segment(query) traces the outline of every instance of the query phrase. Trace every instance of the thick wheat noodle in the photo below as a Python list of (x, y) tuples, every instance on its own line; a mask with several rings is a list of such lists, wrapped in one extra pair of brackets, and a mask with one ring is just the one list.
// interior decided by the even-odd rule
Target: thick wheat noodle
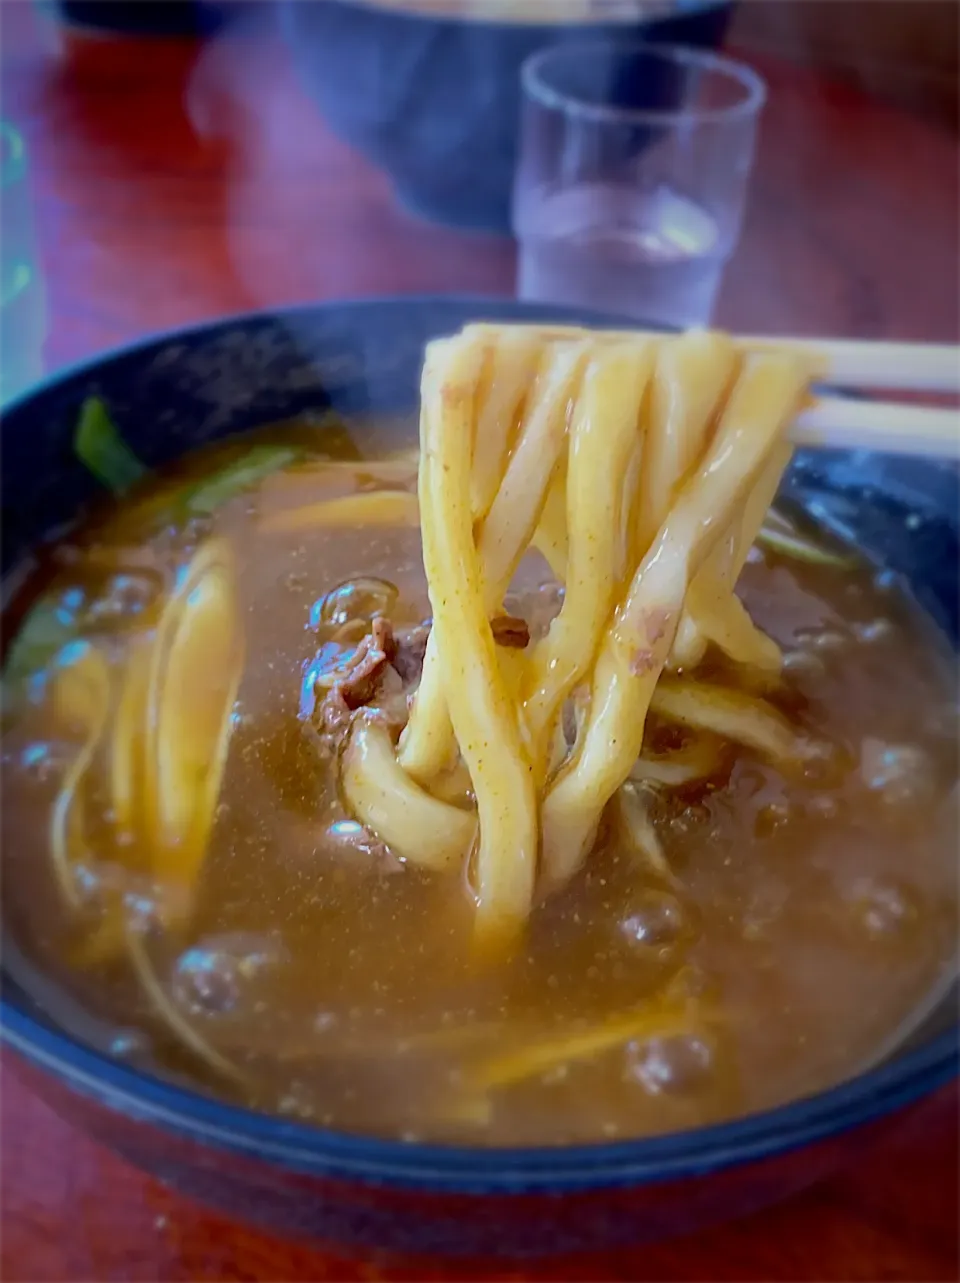
[(476, 820), (474, 816), (427, 793), (406, 774), (397, 762), (388, 730), (381, 721), (361, 715), (356, 721), (344, 752), (341, 770), (341, 784), (346, 801), (354, 815), (401, 858), (426, 869), (442, 871), (464, 857), (471, 847), (476, 831)]
[[(560, 347), (547, 355), (532, 393), (517, 444), (496, 497), (480, 533), (478, 554), (482, 572), (482, 596), (488, 617), (498, 611), (512, 575), (537, 526), (547, 490), (565, 437), (567, 408), (586, 352), (583, 347)], [(428, 642), (421, 681), (406, 730), (401, 738), (399, 760), (405, 770), (424, 785), (451, 766), (457, 748), (440, 679), (436, 639), (433, 632)]]
[(563, 608), (531, 655), (524, 710), (539, 786), (547, 773), (554, 726), (563, 701), (589, 668), (613, 602), (621, 556), (619, 523), (610, 517), (618, 511), (624, 476), (641, 429), (640, 416), (646, 386), (654, 366), (654, 344), (615, 344), (595, 355), (586, 370), (569, 435), (567, 478), (567, 526), (569, 546)]
[[(542, 346), (533, 387), (523, 401), (518, 371), (533, 364), (531, 343), (504, 346), (502, 332), (478, 325), (428, 348), (422, 384), (419, 504), (423, 549), (433, 620), (419, 691), (396, 757), (387, 730), (374, 720), (357, 724), (343, 759), (343, 792), (354, 813), (407, 859), (430, 868), (466, 867), (477, 904), (477, 925), (483, 940), (513, 936), (531, 909), (537, 873), (544, 894), (563, 886), (591, 849), (605, 807), (638, 764), (647, 712), (746, 745), (783, 767), (804, 761), (807, 746), (778, 713), (759, 698), (675, 677), (658, 686), (666, 662), (698, 662), (708, 641), (763, 672), (779, 668), (779, 650), (751, 622), (732, 589), (791, 452), (781, 439), (803, 396), (809, 371), (791, 354), (742, 355), (725, 336), (694, 334), (668, 339), (524, 331)], [(545, 550), (566, 591), (560, 614), (534, 649), (498, 652), (490, 626), (521, 558), (531, 543)], [(576, 714), (574, 744), (568, 748), (559, 715), (571, 697)], [(501, 479), (484, 518), (476, 519), (497, 468)], [(484, 446), (477, 434), (485, 415), (497, 438)], [(508, 352), (502, 383), (496, 361)]]
[[(626, 571), (630, 574), (649, 548), (666, 515), (677, 490), (690, 468), (697, 462), (715, 426), (717, 409), (734, 378), (739, 365), (731, 342), (724, 337), (695, 333), (685, 335), (660, 350), (650, 396), (651, 429), (642, 443), (642, 456), (635, 485), (630, 496), (633, 541)], [(695, 625), (683, 618), (678, 636), (688, 635), (690, 647), (706, 648)]]
[(74, 909), (82, 907), (82, 898), (76, 878), (76, 867), (86, 852), (84, 836), (84, 811), (82, 787), (103, 736), (110, 710), (111, 698), (109, 671), (103, 655), (97, 648), (86, 646), (73, 661), (56, 672), (53, 685), (55, 702), (68, 720), (83, 723), (84, 739), (66, 772), (52, 811), (50, 822), (50, 843), (52, 864), (59, 888), (67, 904)]
[(716, 426), (717, 409), (737, 374), (738, 360), (732, 342), (725, 336), (691, 333), (660, 347), (651, 393), (650, 417), (653, 429), (647, 436), (640, 475), (635, 522), (634, 567), (645, 554), (662, 525), (680, 485), (701, 456)]
[(150, 668), (150, 644), (133, 642), (131, 648), (114, 717), (110, 751), (110, 771), (111, 799), (117, 830), (124, 835), (125, 840), (132, 843), (136, 835), (142, 794), (143, 746), (143, 724)]
[[(464, 761), (458, 759), (453, 769), (432, 779), (429, 794), (399, 766), (387, 726), (375, 716), (362, 715), (354, 722), (340, 766), (340, 785), (351, 812), (399, 857), (420, 868), (440, 873), (457, 864), (471, 848), (476, 836), (476, 816), (462, 809), (475, 789)], [(502, 649), (497, 656), (502, 677), (512, 700), (520, 701), (521, 650)]]
[(779, 673), (782, 661), (780, 647), (754, 624), (733, 589), (777, 490), (782, 475), (792, 456), (792, 446), (782, 441), (776, 445), (758, 481), (747, 498), (738, 528), (714, 549), (690, 586), (671, 659), (671, 666), (693, 668), (699, 663), (709, 642), (715, 643), (732, 661), (774, 674)]
[[(641, 475), (635, 556), (639, 561), (657, 532), (682, 481), (699, 457), (716, 427), (717, 406), (722, 404), (740, 366), (732, 341), (715, 335), (687, 334), (663, 349), (653, 386), (652, 418), (658, 429), (651, 433)], [(709, 641), (727, 640), (729, 649), (738, 651), (736, 658), (767, 668), (779, 666), (779, 651), (772, 657), (757, 643), (756, 631), (748, 618), (745, 628), (724, 572), (730, 563), (725, 539), (715, 548), (689, 588), (670, 661), (672, 667), (689, 667), (700, 661)], [(783, 468), (777, 470), (774, 491)], [(735, 536), (730, 534), (730, 545), (735, 545)]]
[(260, 533), (289, 533), (304, 530), (341, 526), (371, 527), (386, 526), (417, 526), (419, 522), (418, 496), (410, 492), (399, 490), (386, 490), (351, 494), (278, 511), (258, 520), (257, 528)]
[(420, 489), (423, 550), (433, 617), (432, 633), (441, 659), (442, 682), (455, 735), (472, 780), (477, 800), (479, 835), (472, 869), (477, 905), (477, 929), (482, 937), (502, 937), (518, 930), (529, 912), (533, 894), (538, 842), (537, 801), (530, 764), (522, 744), (515, 711), (501, 674), (486, 606), (480, 554), (475, 543), (471, 510), (469, 441), (475, 408), (474, 387), (477, 374), (478, 344), (462, 337), (433, 345), (428, 350), (422, 389)]
[(642, 467), (645, 451), (648, 446), (649, 426), (641, 420), (636, 440), (627, 463), (617, 505), (615, 517), (619, 536), (619, 554), (615, 571), (618, 589), (622, 589), (632, 575), (636, 562), (636, 549), (638, 541), (639, 499)]
[(655, 541), (637, 571), (600, 648), (592, 679), (589, 718), (571, 759), (550, 788), (542, 807), (542, 878), (547, 891), (564, 884), (581, 863), (594, 838), (603, 808), (629, 773), (640, 751), (648, 706), (674, 639), (689, 582), (758, 480), (770, 451), (797, 406), (806, 383), (805, 371), (792, 359), (775, 355), (748, 358), (733, 389), (716, 435), (702, 464), (683, 487)]
[(625, 834), (629, 845), (649, 871), (666, 883), (677, 887), (678, 882), (669, 865), (650, 813), (650, 793), (648, 789), (627, 780), (616, 793), (617, 813), (621, 829)]
[(480, 521), (486, 516), (496, 496), (513, 443), (520, 426), (520, 414), (534, 376), (542, 345), (534, 335), (521, 331), (506, 334), (499, 338), (488, 358), (490, 366), (475, 425), (471, 477), (471, 502), (474, 521)]
[(561, 459), (558, 463), (547, 491), (534, 539), (534, 543), (546, 560), (553, 575), (558, 582), (565, 583), (567, 575), (568, 537), (566, 525), (566, 475), (565, 460)]
[[(640, 784), (675, 786), (706, 779), (721, 767), (724, 758), (723, 740), (718, 734), (702, 731), (681, 746), (662, 754), (644, 753), (636, 762), (630, 773), (630, 780)], [(656, 691), (650, 709), (657, 713)]]
[[(418, 496), (405, 490), (362, 492), (285, 509), (258, 519), (257, 528), (260, 533), (296, 533), (340, 527), (371, 528), (389, 527), (400, 528), (419, 528), (420, 522)], [(553, 572), (562, 577), (565, 560), (565, 544), (555, 542), (557, 534), (538, 526), (530, 543), (544, 555)]]
[(565, 446), (571, 408), (576, 401), (582, 370), (589, 353), (586, 345), (564, 346), (547, 351), (520, 439), (489, 514), (480, 531), (479, 546), (489, 598), (499, 604), (539, 522), (552, 479), (560, 464), (561, 454)]
[(796, 734), (784, 717), (762, 700), (739, 691), (689, 679), (664, 678), (657, 684), (650, 706), (656, 714), (695, 729), (718, 733), (752, 748), (778, 766), (790, 770), (820, 749)]

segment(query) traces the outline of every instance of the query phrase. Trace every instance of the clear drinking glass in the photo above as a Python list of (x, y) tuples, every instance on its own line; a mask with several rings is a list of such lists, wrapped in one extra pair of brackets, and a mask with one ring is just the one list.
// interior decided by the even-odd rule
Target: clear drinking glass
[(762, 80), (749, 68), (714, 54), (673, 46), (598, 42), (560, 45), (533, 55), (522, 68), (523, 107), (520, 158), (514, 187), (513, 224), (518, 243), (518, 295), (523, 299), (587, 306), (684, 328), (709, 323), (725, 264), (738, 241), (759, 116), (766, 95)]
[(0, 405), (40, 378), (42, 371), (42, 354), (45, 335), (45, 306), (39, 267), (27, 170), (26, 148), (19, 132), (6, 122), (0, 122)]

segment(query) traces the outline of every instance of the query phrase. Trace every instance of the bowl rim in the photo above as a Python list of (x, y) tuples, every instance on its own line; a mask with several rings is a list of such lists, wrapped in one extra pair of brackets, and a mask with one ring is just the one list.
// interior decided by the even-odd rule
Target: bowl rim
[(671, 4), (671, 0), (656, 0), (628, 18), (610, 19), (598, 14), (567, 21), (553, 23), (529, 19), (509, 20), (472, 12), (461, 14), (450, 11), (435, 12), (414, 7), (419, 0), (409, 0), (410, 7), (379, 0), (333, 0), (342, 9), (358, 11), (368, 17), (385, 18), (411, 23), (431, 22), (448, 29), (460, 29), (469, 25), (483, 27), (496, 32), (549, 32), (580, 29), (625, 31), (646, 29), (660, 22), (673, 21), (731, 7), (735, 0), (687, 0), (686, 5)]
[[(174, 1081), (164, 1080), (85, 1045), (68, 1033), (45, 1025), (12, 1001), (5, 983), (0, 990), (0, 1043), (46, 1071), (83, 1096), (97, 1100), (110, 1109), (209, 1146), (306, 1174), (412, 1188), (483, 1194), (550, 1193), (633, 1186), (715, 1172), (734, 1165), (769, 1158), (852, 1129), (918, 1100), (960, 1073), (960, 1022), (918, 1047), (815, 1094), (722, 1123), (651, 1137), (564, 1146), (494, 1148), (420, 1143), (330, 1130), (222, 1101)], [(464, 312), (541, 315), (549, 311), (609, 325), (619, 319), (587, 310), (525, 303), (515, 299), (457, 294), (411, 294), (330, 300), (237, 313), (157, 332), (84, 358), (57, 370), (4, 405), (3, 419), (28, 407), (33, 399), (117, 359), (224, 329), (303, 315), (393, 307), (441, 307)]]
[[(721, 53), (681, 44), (640, 40), (620, 41), (600, 38), (552, 45), (531, 54), (522, 65), (520, 75), (525, 104), (564, 118), (567, 124), (607, 125), (613, 128), (628, 126), (689, 127), (731, 125), (757, 118), (765, 105), (768, 90), (761, 76), (745, 62)], [(707, 75), (736, 84), (741, 92), (736, 101), (722, 107), (624, 108), (590, 101), (557, 88), (547, 78), (545, 72), (550, 65), (565, 58), (584, 59), (600, 55), (627, 59), (641, 56), (702, 76)]]

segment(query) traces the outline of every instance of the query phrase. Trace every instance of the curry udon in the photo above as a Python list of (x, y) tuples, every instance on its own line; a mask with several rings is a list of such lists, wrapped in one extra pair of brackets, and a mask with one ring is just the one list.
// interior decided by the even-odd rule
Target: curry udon
[(493, 1145), (570, 1142), (665, 1132), (755, 1111), (820, 1089), (863, 1068), (892, 1046), (954, 967), (957, 912), (956, 676), (949, 650), (907, 596), (853, 553), (769, 505), (790, 452), (784, 435), (811, 373), (784, 355), (746, 356), (718, 335), (664, 341), (471, 326), (427, 350), (420, 442), (319, 415), (206, 449), (159, 473), (146, 476), (97, 405), (87, 407), (78, 452), (120, 495), (43, 551), (7, 616), (3, 739), (5, 925), (52, 1014), (120, 1057), (252, 1105), (346, 1130)]

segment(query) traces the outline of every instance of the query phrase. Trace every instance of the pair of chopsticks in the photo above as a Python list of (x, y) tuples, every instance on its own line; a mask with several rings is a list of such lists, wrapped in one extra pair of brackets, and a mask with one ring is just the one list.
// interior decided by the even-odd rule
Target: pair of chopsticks
[[(796, 418), (789, 437), (797, 446), (865, 450), (960, 462), (960, 408), (881, 400), (821, 395)], [(960, 347), (946, 345), (737, 337), (738, 345), (749, 350), (776, 349), (801, 352), (813, 359), (818, 383), (863, 394), (868, 390), (960, 394)]]
[[(798, 446), (872, 451), (960, 462), (960, 408), (866, 398), (867, 391), (900, 392), (959, 395), (960, 391), (960, 346), (946, 345), (787, 338), (732, 335), (735, 344), (745, 351), (779, 350), (800, 353), (811, 360), (816, 384), (859, 394), (848, 397), (812, 394), (810, 405), (800, 413), (790, 429), (790, 440)], [(467, 327), (473, 330), (536, 330), (546, 338), (560, 339), (584, 336), (589, 331), (577, 326), (509, 324), (503, 327), (481, 322)], [(593, 332), (595, 338), (613, 341), (652, 332), (603, 330)]]

